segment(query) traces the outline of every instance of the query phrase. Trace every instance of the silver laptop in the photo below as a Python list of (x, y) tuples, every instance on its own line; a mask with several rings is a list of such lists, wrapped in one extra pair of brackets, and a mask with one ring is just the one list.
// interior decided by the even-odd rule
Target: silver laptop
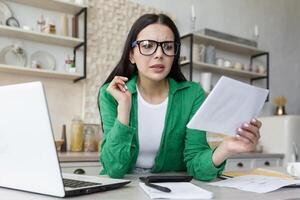
[(118, 188), (131, 182), (126, 180), (106, 178), (98, 176), (90, 176), (70, 174), (62, 174), (59, 163), (54, 140), (47, 104), (43, 87), (41, 82), (28, 83), (5, 86), (0, 86), (0, 178), (0, 187), (26, 191), (60, 197), (74, 196), (108, 190)]

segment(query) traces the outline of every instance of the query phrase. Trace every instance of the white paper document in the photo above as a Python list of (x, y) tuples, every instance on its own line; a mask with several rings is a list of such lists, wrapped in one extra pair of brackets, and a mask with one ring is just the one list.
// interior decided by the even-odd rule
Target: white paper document
[(260, 88), (223, 76), (222, 76), (215, 86), (212, 91), (192, 118), (186, 126), (191, 129), (195, 129), (207, 131), (215, 133), (221, 133), (231, 135), (235, 135), (237, 130), (244, 122), (249, 122), (253, 118), (257, 117), (262, 108), (267, 97), (269, 91), (266, 89)]
[(213, 193), (203, 189), (189, 182), (176, 182), (160, 183), (156, 183), (154, 184), (166, 187), (167, 187), (172, 190), (171, 191), (170, 193), (160, 191), (153, 188), (147, 186), (143, 183), (141, 181), (140, 186), (151, 199), (210, 199), (213, 197)]
[(245, 191), (260, 193), (265, 193), (270, 192), (289, 185), (300, 184), (300, 180), (292, 180), (275, 177), (264, 176), (252, 175), (248, 175), (244, 176), (241, 176), (220, 181), (212, 183), (209, 183), (209, 185), (225, 187), (229, 187), (239, 189)]

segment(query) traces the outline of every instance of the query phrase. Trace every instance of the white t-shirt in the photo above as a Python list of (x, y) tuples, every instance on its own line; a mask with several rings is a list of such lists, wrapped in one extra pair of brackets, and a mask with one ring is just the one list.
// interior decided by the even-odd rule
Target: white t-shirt
[(152, 168), (155, 160), (156, 154), (159, 148), (164, 127), (166, 111), (167, 111), (168, 97), (160, 104), (151, 104), (145, 101), (137, 88), (138, 100), (137, 105), (138, 103), (138, 128), (139, 148), (139, 152), (136, 164), (136, 167), (141, 168)]

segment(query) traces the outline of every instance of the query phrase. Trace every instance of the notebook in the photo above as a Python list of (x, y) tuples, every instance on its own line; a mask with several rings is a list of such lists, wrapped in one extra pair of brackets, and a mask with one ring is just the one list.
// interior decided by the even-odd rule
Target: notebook
[(142, 188), (147, 195), (152, 199), (179, 199), (183, 200), (184, 199), (190, 199), (188, 200), (195, 199), (210, 199), (213, 197), (213, 193), (204, 189), (201, 188), (189, 182), (167, 182), (163, 183), (156, 183), (156, 185), (167, 187), (171, 189), (171, 192), (163, 192), (148, 186), (144, 183), (139, 183), (141, 188)]
[(129, 183), (129, 180), (114, 179), (97, 176), (90, 176), (70, 174), (62, 174), (57, 154), (44, 90), (41, 82), (33, 82), (29, 83), (19, 84), (0, 87), (0, 158), (1, 162), (0, 167), (0, 187), (25, 191), (60, 197), (74, 196), (109, 190), (121, 187)]

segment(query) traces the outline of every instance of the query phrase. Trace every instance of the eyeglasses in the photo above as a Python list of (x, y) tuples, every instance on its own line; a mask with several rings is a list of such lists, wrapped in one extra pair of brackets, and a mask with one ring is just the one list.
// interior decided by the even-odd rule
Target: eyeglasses
[(163, 53), (168, 56), (173, 56), (177, 55), (178, 51), (180, 47), (180, 43), (176, 43), (175, 41), (167, 41), (159, 42), (152, 40), (137, 40), (132, 43), (132, 48), (138, 46), (139, 50), (142, 55), (148, 56), (153, 55), (157, 50), (159, 45), (160, 47), (161, 45), (162, 51)]

